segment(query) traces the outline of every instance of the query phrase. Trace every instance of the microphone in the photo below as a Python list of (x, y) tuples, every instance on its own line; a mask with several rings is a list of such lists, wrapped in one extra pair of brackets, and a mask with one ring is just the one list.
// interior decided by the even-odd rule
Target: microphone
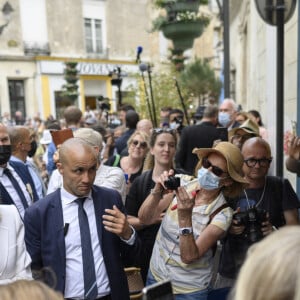
[(140, 61), (140, 56), (143, 50), (143, 47), (142, 46), (138, 46), (137, 49), (136, 63), (139, 63)]
[(141, 63), (139, 66), (140, 71), (143, 72), (148, 70), (148, 64), (144, 63)]

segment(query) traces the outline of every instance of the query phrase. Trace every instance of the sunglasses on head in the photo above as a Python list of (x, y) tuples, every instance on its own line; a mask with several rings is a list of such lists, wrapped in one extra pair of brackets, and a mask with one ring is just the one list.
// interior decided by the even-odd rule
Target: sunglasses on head
[(176, 130), (169, 128), (154, 128), (152, 129), (153, 133), (159, 134), (164, 133), (168, 133), (175, 134), (176, 132)]
[(139, 145), (139, 147), (144, 149), (147, 148), (147, 143), (145, 142), (141, 142), (137, 140), (133, 140), (132, 143), (133, 146), (134, 144), (134, 147), (138, 147)]
[(207, 157), (206, 157), (202, 159), (202, 166), (206, 169), (210, 168), (211, 166), (211, 169), (212, 173), (219, 177), (224, 173), (229, 173), (225, 171), (224, 171), (220, 168), (211, 164), (211, 163), (208, 159)]

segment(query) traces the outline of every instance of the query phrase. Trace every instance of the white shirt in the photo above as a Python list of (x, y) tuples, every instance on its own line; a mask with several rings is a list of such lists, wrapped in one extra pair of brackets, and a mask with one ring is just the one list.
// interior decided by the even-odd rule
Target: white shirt
[[(0, 180), (3, 185), (13, 201), (19, 212), (23, 220), (24, 216), (25, 210), (21, 200), (18, 194), (10, 180), (3, 172), (4, 172), (4, 168), (0, 167)], [(26, 187), (22, 180), (13, 168), (7, 162), (7, 167), (10, 171), (18, 183), (27, 201), (29, 207), (32, 203), (32, 200), (30, 195), (26, 188)]]
[[(63, 214), (64, 224), (69, 224), (68, 230), (65, 237), (66, 261), (66, 270), (65, 289), (64, 298), (84, 299), (84, 287), (83, 270), (82, 253), (80, 231), (78, 217), (78, 205), (75, 201), (77, 197), (69, 193), (62, 187), (61, 190), (61, 194)], [(91, 196), (90, 194), (84, 202), (84, 209), (87, 215), (91, 234), (91, 238), (97, 282), (98, 292), (98, 297), (104, 296), (110, 293), (110, 287), (106, 269), (98, 236), (94, 206)]]
[(13, 162), (14, 161), (24, 164), (24, 166), (28, 165), (28, 170), (33, 181), (37, 194), (39, 199), (41, 199), (44, 197), (43, 192), (43, 187), (41, 181), (41, 180), (38, 176), (36, 172), (33, 168), (32, 163), (28, 162), (24, 163), (25, 162), (16, 157), (12, 155), (10, 158)]

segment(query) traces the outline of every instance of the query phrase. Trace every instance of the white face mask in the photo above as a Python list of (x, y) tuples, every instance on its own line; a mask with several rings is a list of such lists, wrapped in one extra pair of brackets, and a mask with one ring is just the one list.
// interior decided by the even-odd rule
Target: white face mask
[(220, 184), (220, 177), (217, 176), (208, 170), (203, 167), (201, 167), (198, 171), (198, 176), (197, 176), (199, 184), (203, 189), (207, 190), (211, 190), (218, 189)]
[(219, 112), (218, 116), (218, 120), (221, 126), (222, 125), (224, 127), (226, 127), (231, 121), (231, 115), (229, 113), (225, 112)]
[(174, 130), (178, 128), (178, 127), (181, 125), (176, 122), (171, 122), (169, 125), (170, 129), (174, 129)]

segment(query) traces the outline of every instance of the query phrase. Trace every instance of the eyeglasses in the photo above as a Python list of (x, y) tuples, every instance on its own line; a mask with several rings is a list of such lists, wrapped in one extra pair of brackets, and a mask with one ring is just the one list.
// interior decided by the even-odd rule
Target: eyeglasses
[(272, 161), (272, 158), (264, 158), (260, 159), (250, 158), (249, 159), (245, 159), (244, 161), (249, 168), (251, 168), (255, 167), (257, 163), (261, 167), (268, 167)]
[(169, 128), (154, 128), (153, 127), (152, 132), (158, 134), (164, 133), (168, 133), (175, 134), (176, 132), (176, 130)]
[(212, 173), (219, 177), (224, 173), (229, 173), (216, 166), (212, 165), (210, 161), (209, 161), (207, 157), (206, 157), (202, 159), (202, 166), (206, 169), (210, 168), (211, 166)]
[(137, 140), (133, 140), (131, 144), (135, 146), (133, 147), (138, 147), (138, 146), (143, 149), (146, 149), (147, 147), (147, 143), (145, 142), (141, 142)]

